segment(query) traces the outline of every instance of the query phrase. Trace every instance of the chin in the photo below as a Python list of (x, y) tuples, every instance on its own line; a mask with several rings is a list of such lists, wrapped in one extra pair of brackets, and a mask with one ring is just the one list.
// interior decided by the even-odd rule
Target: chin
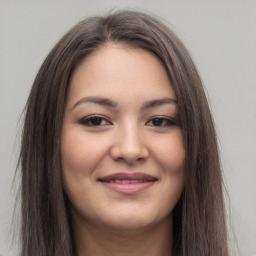
[(111, 222), (106, 223), (107, 227), (111, 229), (112, 230), (120, 231), (125, 232), (134, 232), (139, 230), (143, 230), (148, 228), (152, 226), (152, 222), (146, 222), (146, 221), (141, 219), (141, 220), (138, 219), (134, 220), (128, 219), (130, 220), (123, 220), (117, 221), (110, 223)]
[(115, 212), (115, 215), (110, 219), (105, 219), (104, 222), (105, 225), (113, 229), (125, 231), (130, 231), (143, 230), (155, 226), (153, 225), (157, 225), (167, 217), (161, 216), (159, 216), (152, 214), (153, 210), (150, 211), (146, 213), (142, 211), (136, 210), (127, 210), (124, 212), (122, 212), (117, 215)]

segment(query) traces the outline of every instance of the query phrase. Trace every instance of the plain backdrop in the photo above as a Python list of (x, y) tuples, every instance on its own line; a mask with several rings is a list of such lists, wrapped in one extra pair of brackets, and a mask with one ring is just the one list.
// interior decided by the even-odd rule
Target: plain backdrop
[(46, 1), (28, 0), (0, 0), (0, 143), (0, 255), (7, 256), (18, 256), (18, 243), (11, 244), (12, 235), (10, 231), (11, 223), (18, 227), (17, 223), (12, 221), (12, 215), (17, 184), (12, 186), (18, 154), (20, 125), (19, 120), (34, 78), (44, 58), (60, 37), (77, 22), (90, 15), (103, 14), (111, 9), (130, 8), (147, 11), (163, 18), (178, 35), (188, 48), (198, 68), (206, 88), (210, 104), (216, 123), (226, 187), (229, 195), (226, 199), (228, 204), (228, 219), (232, 221), (231, 238), (230, 242), (233, 248), (235, 244), (234, 233), (240, 250), (238, 255), (245, 256), (256, 255), (256, 0), (221, 0), (217, 1), (205, 0), (156, 0), (128, 0), (124, 1), (118, 0), (69, 1), (65, 0)]

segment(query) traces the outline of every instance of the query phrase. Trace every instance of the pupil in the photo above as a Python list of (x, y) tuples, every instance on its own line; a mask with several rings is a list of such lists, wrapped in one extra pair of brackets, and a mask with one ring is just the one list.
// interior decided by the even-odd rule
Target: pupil
[(163, 120), (159, 118), (155, 118), (152, 122), (154, 126), (161, 126), (163, 122)]
[(91, 120), (92, 125), (100, 125), (102, 120), (101, 118), (97, 117), (93, 117)]

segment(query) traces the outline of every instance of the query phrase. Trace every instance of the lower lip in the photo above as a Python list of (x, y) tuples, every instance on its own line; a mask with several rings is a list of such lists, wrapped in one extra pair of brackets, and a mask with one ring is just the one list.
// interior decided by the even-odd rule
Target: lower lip
[(118, 183), (114, 183), (102, 182), (102, 184), (103, 184), (110, 189), (117, 192), (127, 194), (133, 194), (138, 193), (150, 187), (154, 184), (154, 181), (149, 182), (133, 183), (126, 184)]

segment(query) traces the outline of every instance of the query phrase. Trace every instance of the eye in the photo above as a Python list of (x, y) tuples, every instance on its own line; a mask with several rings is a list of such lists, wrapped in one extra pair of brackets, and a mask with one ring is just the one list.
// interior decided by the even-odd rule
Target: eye
[(162, 127), (167, 126), (171, 126), (176, 125), (176, 122), (173, 120), (169, 118), (161, 117), (156, 117), (152, 119), (147, 122), (146, 125), (151, 126)]
[(80, 124), (86, 126), (93, 126), (91, 127), (100, 126), (111, 125), (112, 123), (105, 118), (101, 116), (94, 115), (92, 116), (91, 116), (84, 118), (79, 121)]

